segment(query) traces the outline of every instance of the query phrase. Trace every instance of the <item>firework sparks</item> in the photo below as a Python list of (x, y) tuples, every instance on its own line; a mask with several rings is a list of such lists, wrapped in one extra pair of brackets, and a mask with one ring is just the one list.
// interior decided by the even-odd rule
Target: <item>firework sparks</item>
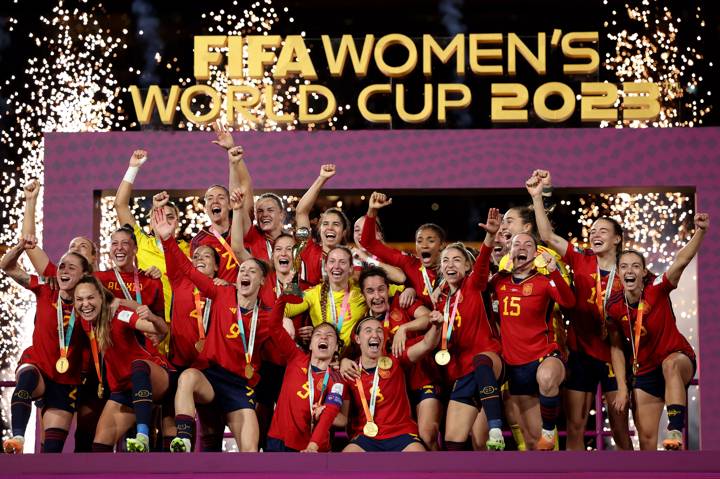
[[(124, 46), (123, 40), (100, 26), (96, 14), (103, 5), (91, 6), (88, 11), (70, 10), (60, 1), (48, 17), (40, 17), (47, 28), (48, 34), (29, 34), (29, 40), (44, 50), (46, 56), (28, 58), (23, 79), (13, 77), (0, 88), (7, 97), (8, 114), (4, 121), (12, 121), (11, 127), (0, 130), (0, 140), (16, 158), (4, 158), (5, 164), (20, 164), (20, 173), (3, 173), (2, 183), (4, 220), (11, 226), (18, 225), (22, 215), (22, 186), (32, 178), (44, 179), (43, 156), (43, 132), (58, 132), (107, 131), (111, 129), (122, 129), (124, 115), (117, 96), (121, 90), (113, 74), (113, 60)], [(20, 350), (29, 342), (34, 312), (34, 296), (4, 276), (0, 280), (0, 302), (4, 305), (1, 319), (4, 330), (9, 331), (0, 336), (0, 346), (4, 352), (3, 379), (12, 377)], [(17, 243), (17, 230), (11, 227), (0, 231), (0, 243), (8, 245)], [(42, 245), (42, 194), (37, 202), (38, 236)], [(7, 400), (4, 400), (3, 419), (6, 425)], [(23, 266), (32, 272), (31, 265), (24, 259)]]
[[(628, 127), (690, 127), (702, 125), (704, 116), (711, 112), (710, 89), (705, 90), (701, 70), (705, 65), (705, 59), (701, 51), (693, 45), (682, 45), (690, 40), (680, 35), (682, 29), (702, 32), (705, 26), (700, 5), (696, 8), (695, 19), (686, 19), (686, 23), (695, 22), (695, 26), (686, 28), (681, 18), (676, 18), (668, 7), (662, 7), (648, 0), (641, 0), (639, 5), (631, 5), (634, 1), (625, 2), (625, 11), (611, 9), (611, 19), (603, 25), (612, 31), (620, 24), (629, 20), (631, 27), (607, 34), (607, 38), (616, 43), (614, 51), (606, 54), (605, 67), (615, 74), (619, 82), (650, 81), (658, 84), (660, 91), (660, 114), (658, 120), (625, 122), (620, 119), (614, 123), (603, 122), (601, 126)], [(702, 34), (698, 34), (693, 40), (699, 45), (702, 41)], [(712, 62), (706, 65), (712, 67)]]

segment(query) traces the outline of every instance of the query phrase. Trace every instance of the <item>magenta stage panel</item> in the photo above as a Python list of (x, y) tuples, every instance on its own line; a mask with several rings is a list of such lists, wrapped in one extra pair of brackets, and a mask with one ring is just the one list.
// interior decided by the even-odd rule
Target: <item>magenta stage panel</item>
[(601, 453), (569, 452), (545, 453), (541, 452), (521, 453), (516, 452), (488, 453), (460, 452), (431, 453), (310, 454), (290, 453), (215, 453), (181, 454), (160, 453), (146, 454), (97, 454), (4, 456), (2, 460), (2, 475), (21, 475), (27, 479), (56, 478), (59, 473), (73, 477), (90, 476), (110, 479), (127, 477), (148, 478), (170, 477), (174, 479), (189, 478), (243, 477), (272, 479), (290, 476), (305, 479), (341, 476), (348, 479), (381, 478), (414, 479), (422, 478), (455, 479), (466, 477), (511, 477), (556, 478), (563, 475), (596, 479), (608, 477), (632, 477), (636, 479), (660, 479), (672, 477), (697, 478), (720, 478), (720, 463), (715, 454), (707, 452), (605, 452)]
[[(337, 163), (339, 171), (332, 184), (332, 189), (420, 189), (424, 190), (462, 188), (523, 188), (524, 181), (535, 168), (551, 169), (555, 186), (579, 188), (696, 187), (698, 209), (710, 213), (715, 223), (699, 255), (699, 363), (701, 406), (701, 449), (720, 450), (720, 416), (712, 405), (720, 402), (720, 304), (714, 299), (720, 280), (720, 236), (716, 231), (720, 217), (720, 128), (664, 129), (547, 129), (443, 130), (320, 132), (235, 133), (236, 142), (244, 146), (246, 160), (257, 190), (305, 189), (315, 179), (320, 163)], [(125, 171), (129, 157), (135, 148), (147, 148), (150, 157), (134, 186), (137, 190), (204, 189), (212, 183), (227, 183), (227, 160), (225, 152), (211, 143), (215, 134), (199, 132), (149, 132), (51, 133), (45, 134), (45, 249), (56, 260), (74, 235), (93, 235), (93, 190), (115, 190)]]

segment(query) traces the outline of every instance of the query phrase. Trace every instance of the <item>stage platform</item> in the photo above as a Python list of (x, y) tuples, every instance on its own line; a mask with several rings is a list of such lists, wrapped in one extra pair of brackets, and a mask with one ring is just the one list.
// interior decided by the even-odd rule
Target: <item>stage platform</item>
[(33, 479), (48, 479), (62, 477), (136, 478), (147, 479), (171, 478), (176, 479), (197, 479), (225, 477), (270, 478), (292, 477), (302, 479), (332, 478), (351, 479), (389, 478), (396, 479), (453, 479), (475, 477), (536, 478), (580, 477), (590, 479), (612, 478), (659, 479), (678, 477), (697, 479), (720, 478), (720, 452), (604, 452), (525, 452), (480, 453), (474, 452), (431, 453), (315, 454), (283, 453), (208, 453), (186, 454), (155, 453), (147, 454), (80, 454), (0, 456), (0, 476)]

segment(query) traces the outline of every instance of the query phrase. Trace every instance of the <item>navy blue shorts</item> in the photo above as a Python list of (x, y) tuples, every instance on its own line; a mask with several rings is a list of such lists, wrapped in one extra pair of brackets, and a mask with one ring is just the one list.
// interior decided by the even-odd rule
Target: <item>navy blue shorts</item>
[(410, 444), (415, 443), (423, 444), (419, 437), (413, 434), (405, 434), (385, 439), (373, 439), (362, 434), (349, 441), (358, 446), (367, 452), (399, 452), (403, 450)]
[(476, 382), (473, 373), (470, 373), (460, 378), (454, 382), (452, 390), (450, 394), (450, 400), (455, 401), (475, 407), (476, 407), (480, 404)]
[[(665, 385), (665, 381), (661, 365), (650, 372), (642, 375), (633, 376), (633, 388), (642, 390), (649, 394), (664, 400)], [(689, 358), (691, 360), (693, 367), (693, 373), (692, 377), (694, 377), (697, 367), (695, 359)], [(689, 384), (686, 384), (686, 388), (690, 385)]]
[(246, 379), (236, 375), (217, 365), (211, 365), (210, 367), (201, 371), (209, 381), (215, 393), (215, 401), (220, 408), (225, 414), (242, 409), (255, 409), (255, 393), (253, 389), (247, 385)]
[[(477, 383), (474, 376), (474, 372), (472, 372), (455, 381), (450, 396), (450, 400), (456, 401), (465, 404), (481, 409), (481, 403)], [(498, 384), (502, 384), (505, 376), (505, 364), (498, 380)], [(500, 393), (499, 389), (496, 393)]]
[(263, 362), (260, 369), (260, 380), (255, 388), (255, 396), (257, 404), (263, 404), (272, 407), (278, 400), (283, 382), (285, 371), (284, 367), (268, 362)]
[(107, 399), (109, 395), (109, 389), (106, 383), (103, 388), (103, 398), (98, 398), (98, 378), (93, 370), (92, 374), (83, 375), (82, 382), (78, 387), (78, 404), (91, 404), (98, 401), (103, 401)]
[(71, 413), (76, 413), (76, 404), (78, 393), (78, 386), (61, 384), (57, 383), (42, 375), (45, 386), (45, 390), (44, 394), (36, 403), (37, 407), (44, 411), (48, 409), (57, 409), (67, 411)]
[(568, 378), (565, 385), (567, 389), (584, 392), (595, 393), (599, 383), (604, 394), (605, 393), (617, 391), (618, 387), (616, 378), (610, 363), (606, 363), (584, 353), (574, 351), (570, 351), (568, 363)]
[(273, 438), (268, 436), (266, 442), (266, 448), (263, 450), (266, 452), (299, 452), (298, 450), (287, 447), (283, 441), (279, 439)]
[(539, 387), (536, 376), (538, 367), (544, 359), (550, 357), (561, 359), (559, 351), (555, 351), (542, 358), (523, 365), (516, 366), (508, 365), (507, 372), (509, 383), (509, 391), (511, 395), (527, 395), (531, 396), (539, 394)]
[(111, 392), (109, 398), (111, 400), (121, 404), (130, 408), (133, 408), (132, 390), (128, 389), (128, 390), (116, 392)]
[(440, 399), (440, 397), (437, 386), (432, 384), (428, 384), (419, 389), (411, 390), (409, 396), (412, 405), (416, 406), (424, 400), (429, 399)]

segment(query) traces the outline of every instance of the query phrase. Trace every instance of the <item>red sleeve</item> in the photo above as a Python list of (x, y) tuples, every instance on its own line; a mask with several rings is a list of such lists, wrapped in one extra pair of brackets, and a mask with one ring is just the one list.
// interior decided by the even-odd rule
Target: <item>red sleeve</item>
[(189, 278), (195, 285), (203, 295), (212, 299), (216, 298), (217, 289), (212, 279), (201, 273), (194, 268), (190, 260), (179, 248), (174, 238), (169, 238), (162, 241), (163, 249), (166, 256), (166, 264), (173, 262), (175, 266), (181, 274)]
[(37, 295), (39, 292), (42, 285), (39, 280), (39, 277), (36, 275), (29, 275), (30, 279), (28, 284), (25, 288), (33, 292)]
[(360, 243), (368, 252), (377, 257), (379, 261), (391, 265), (401, 268), (407, 274), (405, 269), (408, 265), (408, 256), (397, 250), (388, 246), (376, 238), (376, 217), (371, 217), (366, 215), (361, 236)]
[(182, 272), (178, 266), (177, 262), (171, 257), (169, 253), (165, 252), (164, 255), (166, 267), (166, 273), (171, 286), (173, 288), (180, 285), (185, 277)]
[(570, 286), (566, 283), (559, 270), (555, 269), (549, 276), (550, 281), (549, 288), (551, 297), (561, 306), (565, 308), (572, 308), (575, 304), (575, 296)]
[(663, 273), (661, 277), (656, 278), (652, 284), (652, 286), (658, 289), (661, 295), (668, 296), (677, 286), (672, 284), (667, 277), (666, 273)]
[(471, 288), (481, 292), (486, 289), (488, 283), (490, 268), (490, 257), (491, 249), (483, 243), (481, 246), (478, 256), (473, 266), (473, 269), (469, 278)]
[(57, 267), (53, 262), (49, 261), (45, 269), (41, 274), (44, 277), (49, 277), (56, 276), (57, 272)]
[(288, 363), (296, 354), (304, 354), (287, 332), (283, 326), (284, 311), (287, 301), (282, 297), (277, 299), (270, 314), (269, 326), (270, 340), (267, 347), (275, 348), (275, 356), (279, 355), (284, 360), (281, 365)]
[(568, 265), (572, 268), (574, 267), (578, 258), (584, 256), (577, 251), (572, 243), (568, 241), (568, 245), (566, 250), (562, 256), (562, 260)]
[(347, 397), (347, 386), (341, 382), (335, 382), (329, 390), (324, 403), (326, 407), (321, 414), (317, 424), (316, 424), (309, 442), (314, 442), (319, 445), (325, 444), (329, 439), (329, 433), (333, 422), (341, 409), (343, 400)]

